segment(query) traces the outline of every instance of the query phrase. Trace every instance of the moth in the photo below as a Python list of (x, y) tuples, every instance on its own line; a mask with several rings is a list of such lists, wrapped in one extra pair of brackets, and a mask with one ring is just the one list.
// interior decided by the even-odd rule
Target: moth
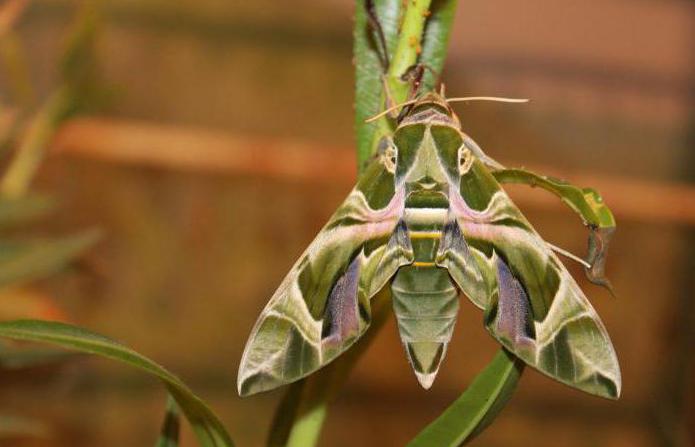
[(549, 245), (536, 232), (498, 183), (492, 171), (500, 166), (461, 131), (459, 119), (441, 93), (427, 92), (414, 99), (401, 113), (393, 136), (384, 140), (377, 154), (348, 196), (286, 276), (255, 324), (242, 357), (238, 377), (238, 393), (243, 396), (271, 389), (304, 378), (341, 355), (368, 330), (371, 319), (371, 301), (383, 287), (391, 288), (393, 307), (405, 352), (419, 383), (426, 389), (432, 385), (451, 339), (459, 308), (460, 293), (483, 311), (484, 326), (500, 344), (535, 369), (563, 383), (598, 396), (616, 398), (620, 395), (621, 377), (617, 357), (605, 327), (580, 288)]

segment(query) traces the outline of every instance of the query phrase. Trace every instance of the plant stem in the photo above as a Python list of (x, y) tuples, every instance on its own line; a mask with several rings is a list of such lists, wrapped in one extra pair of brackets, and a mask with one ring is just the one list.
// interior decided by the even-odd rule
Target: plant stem
[[(408, 0), (396, 47), (386, 78), (386, 87), (388, 91), (383, 91), (381, 97), (381, 104), (396, 104), (407, 101), (410, 87), (410, 83), (402, 79), (410, 67), (417, 63), (419, 55), (422, 51), (422, 42), (426, 22), (429, 15), (430, 0)], [(374, 134), (369, 154), (365, 156), (358, 153), (359, 167), (363, 170), (367, 161), (376, 151), (382, 138), (391, 135), (393, 131), (391, 120), (387, 115), (376, 121), (377, 128)]]
[(409, 84), (401, 78), (407, 71), (411, 67), (417, 62), (419, 54), (422, 52), (422, 41), (424, 32), (425, 24), (429, 15), (429, 11), (431, 0), (408, 0), (406, 9), (398, 41), (387, 76), (387, 81), (389, 89), (388, 93), (393, 101), (397, 103), (407, 100)]

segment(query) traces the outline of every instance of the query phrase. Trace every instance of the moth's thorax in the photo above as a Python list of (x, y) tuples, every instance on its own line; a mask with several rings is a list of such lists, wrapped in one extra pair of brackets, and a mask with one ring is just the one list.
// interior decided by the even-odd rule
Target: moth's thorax
[(441, 128), (447, 128), (459, 135), (459, 131), (447, 125), (417, 123), (401, 127), (398, 132), (404, 133), (397, 135), (398, 159), (397, 181), (402, 183), (405, 187), (406, 199), (406, 207), (410, 207), (410, 202), (419, 204), (413, 206), (419, 207), (421, 203), (433, 200), (439, 204), (435, 206), (447, 207), (450, 190), (455, 187), (455, 166), (458, 161), (458, 154), (460, 143), (445, 141), (435, 135), (441, 135)]
[(417, 265), (434, 268), (436, 255), (442, 235), (443, 230), (448, 220), (449, 212), (449, 200), (447, 195), (440, 191), (417, 191), (409, 194), (406, 199), (403, 219), (406, 225)]

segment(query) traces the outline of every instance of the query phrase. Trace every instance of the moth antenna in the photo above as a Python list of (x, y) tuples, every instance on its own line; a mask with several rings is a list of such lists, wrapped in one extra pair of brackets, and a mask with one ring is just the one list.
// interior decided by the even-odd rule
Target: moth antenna
[(440, 86), (440, 93), (439, 93), (441, 97), (445, 98), (445, 87), (444, 83), (441, 83)]
[(565, 250), (550, 243), (546, 242), (547, 246), (552, 250), (574, 261), (579, 263), (587, 268), (591, 268), (591, 264), (579, 257), (566, 250)]
[(475, 96), (473, 97), (464, 97), (450, 98), (446, 99), (446, 103), (455, 102), (480, 101), (489, 101), (511, 103), (526, 103), (530, 101), (530, 99), (520, 98), (493, 97), (487, 96)]
[(378, 114), (371, 117), (365, 120), (365, 123), (370, 123), (380, 118), (393, 111), (406, 106), (413, 104), (417, 102), (417, 100), (410, 100), (393, 106), (386, 109)]

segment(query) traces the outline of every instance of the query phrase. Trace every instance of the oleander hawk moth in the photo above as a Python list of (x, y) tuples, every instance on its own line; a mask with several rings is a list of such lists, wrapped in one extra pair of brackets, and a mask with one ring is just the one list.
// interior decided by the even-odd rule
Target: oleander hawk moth
[(425, 389), (431, 387), (446, 352), (458, 313), (460, 292), (483, 311), (485, 327), (499, 343), (535, 369), (563, 383), (598, 396), (618, 398), (622, 382), (616, 354), (603, 323), (564, 265), (504, 192), (492, 171), (500, 167), (461, 131), (460, 121), (442, 95), (430, 92), (421, 95), (401, 114), (393, 137), (386, 140), (349, 195), (293, 267), (262, 312), (251, 333), (241, 361), (238, 378), (239, 395), (250, 395), (299, 380), (329, 363), (355, 343), (370, 327), (372, 298), (384, 287), (390, 287), (400, 335), (408, 358), (418, 380)]

